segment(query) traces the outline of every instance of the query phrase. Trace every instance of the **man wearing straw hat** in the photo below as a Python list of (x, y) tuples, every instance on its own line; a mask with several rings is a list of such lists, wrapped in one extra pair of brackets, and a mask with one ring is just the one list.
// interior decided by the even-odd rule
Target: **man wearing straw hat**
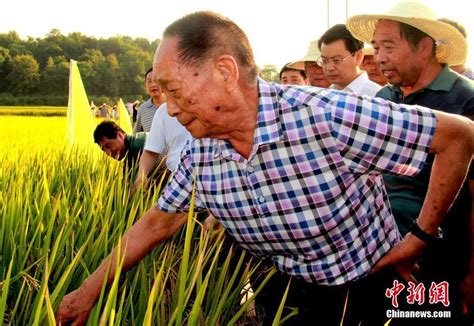
[(374, 53), (374, 49), (371, 47), (366, 47), (363, 49), (364, 57), (361, 65), (361, 69), (366, 71), (370, 80), (380, 85), (380, 86), (384, 86), (387, 84), (387, 80), (382, 72), (379, 67), (375, 60)]
[[(393, 268), (409, 279), (412, 266), (409, 262), (420, 254), (426, 246), (420, 235), (433, 236), (462, 183), (474, 151), (474, 123), (466, 118), (421, 107), (396, 104), (380, 99), (321, 88), (283, 86), (258, 79), (252, 50), (244, 32), (232, 20), (211, 12), (197, 12), (183, 17), (167, 27), (154, 59), (156, 78), (166, 95), (168, 110), (194, 137), (183, 152), (180, 163), (168, 187), (157, 202), (122, 238), (123, 270), (129, 269), (161, 242), (171, 237), (187, 220), (186, 211), (195, 205), (198, 210), (209, 209), (239, 245), (277, 268), (270, 287), (274, 292), (273, 301), (279, 304), (287, 284), (291, 280), (286, 305), (299, 308), (299, 314), (287, 321), (299, 325), (314, 325), (319, 315), (325, 325), (358, 325), (367, 319), (383, 323), (385, 313), (380, 310), (388, 281), (393, 281)], [(412, 233), (401, 239), (390, 209), (382, 178), (385, 173), (413, 175), (420, 171), (429, 151), (436, 154), (436, 163), (425, 204), (418, 220), (418, 236)], [(115, 250), (79, 288), (64, 298), (58, 309), (58, 322), (83, 323), (100, 295), (103, 283), (112, 283), (117, 258)], [(276, 311), (267, 310), (266, 324), (270, 323)], [(277, 283), (284, 286), (278, 292), (272, 287)]]
[[(351, 17), (346, 24), (355, 37), (374, 46), (377, 63), (391, 85), (385, 87), (376, 95), (385, 99), (399, 103), (420, 105), (473, 118), (474, 114), (474, 88), (473, 83), (450, 70), (449, 65), (455, 65), (464, 62), (468, 46), (463, 36), (451, 25), (438, 21), (430, 9), (413, 0), (397, 4), (387, 15), (359, 15)], [(472, 258), (472, 244), (468, 241), (472, 235), (472, 224), (470, 233), (470, 223), (474, 223), (471, 217), (472, 191), (468, 186), (474, 182), (472, 172), (447, 214), (441, 227), (444, 235), (441, 241), (431, 241), (429, 248), (418, 262), (421, 268), (417, 278), (424, 283), (447, 281), (449, 285), (450, 310), (453, 317), (449, 323), (461, 324), (461, 312), (474, 303), (474, 262)], [(433, 157), (429, 156), (422, 171), (416, 177), (386, 176), (384, 178), (393, 212), (402, 235), (406, 234), (415, 223), (425, 199), (434, 166)], [(431, 309), (443, 308), (443, 305), (431, 305)]]
[(287, 67), (300, 70), (305, 70), (310, 85), (323, 88), (328, 88), (331, 84), (329, 80), (325, 77), (323, 70), (317, 63), (317, 61), (320, 57), (320, 52), (318, 48), (318, 40), (314, 40), (309, 43), (307, 54), (304, 57), (297, 61), (287, 64)]

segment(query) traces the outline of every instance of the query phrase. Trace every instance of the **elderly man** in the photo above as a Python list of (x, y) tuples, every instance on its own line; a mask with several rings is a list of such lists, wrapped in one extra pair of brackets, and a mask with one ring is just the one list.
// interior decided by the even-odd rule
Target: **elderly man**
[(361, 95), (374, 96), (381, 87), (369, 79), (367, 72), (361, 70), (360, 67), (364, 57), (363, 48), (363, 43), (353, 37), (344, 24), (337, 24), (326, 31), (321, 37), (318, 42), (318, 46), (321, 52), (321, 55), (317, 62), (321, 66), (326, 77), (331, 83), (331, 88), (355, 93)]
[[(283, 87), (257, 79), (256, 67), (248, 40), (243, 31), (229, 19), (210, 12), (198, 12), (184, 17), (167, 27), (154, 59), (157, 80), (167, 96), (168, 111), (196, 138), (187, 147), (171, 183), (156, 205), (129, 230), (122, 240), (123, 268), (128, 270), (159, 243), (167, 239), (185, 223), (186, 217), (181, 211), (189, 207), (194, 189), (196, 206), (210, 211), (241, 246), (259, 257), (265, 257), (281, 271), (276, 278), (285, 281), (294, 276), (287, 304), (298, 306), (300, 313), (294, 320), (300, 323), (312, 323), (319, 313), (328, 325), (347, 321), (351, 325), (375, 317), (372, 309), (382, 301), (390, 272), (381, 268), (391, 265), (408, 278), (410, 267), (407, 261), (419, 255), (426, 246), (420, 235), (435, 234), (444, 214), (462, 183), (474, 150), (474, 126), (468, 119), (424, 108), (393, 104), (380, 99), (371, 99), (343, 92), (317, 88)], [(429, 150), (436, 154), (436, 163), (425, 205), (418, 219), (419, 233), (409, 233), (402, 241), (391, 213), (382, 180), (382, 173), (415, 175), (422, 167)], [(79, 288), (64, 298), (58, 310), (58, 321), (84, 322), (100, 294), (103, 282), (111, 283), (115, 268), (115, 250)], [(110, 273), (104, 278), (110, 262)]]
[(309, 43), (307, 54), (301, 59), (297, 61), (287, 64), (287, 67), (300, 70), (305, 70), (308, 80), (309, 84), (313, 86), (324, 88), (327, 88), (331, 85), (330, 81), (326, 78), (322, 69), (317, 63), (317, 61), (320, 57), (320, 53), (317, 45), (318, 41), (314, 40)]
[(126, 165), (129, 169), (137, 165), (137, 162), (141, 155), (144, 147), (147, 136), (147, 133), (143, 132), (138, 133), (135, 135), (128, 135), (113, 121), (106, 120), (100, 123), (96, 128), (93, 135), (95, 143), (108, 155), (113, 158), (119, 160), (126, 158)]
[[(376, 95), (394, 102), (408, 104), (416, 104), (472, 118), (474, 117), (474, 84), (452, 71), (449, 66), (464, 62), (468, 46), (463, 36), (453, 27), (443, 22), (437, 21), (433, 12), (422, 4), (412, 1), (405, 1), (396, 5), (386, 15), (359, 15), (350, 18), (347, 24), (354, 36), (373, 45), (377, 62), (390, 84), (383, 89)], [(461, 290), (467, 303), (474, 304), (474, 260), (469, 265), (470, 247), (469, 242), (474, 233), (469, 234), (471, 210), (474, 186), (473, 175), (470, 175), (469, 180), (464, 186), (446, 215), (446, 219), (442, 226), (444, 236), (443, 241), (434, 241), (428, 253), (419, 260), (421, 270), (417, 278), (425, 283), (445, 281), (449, 283), (450, 310), (452, 315), (451, 324), (461, 325), (460, 316), (463, 309), (459, 291), (460, 284), (464, 281), (464, 285)], [(402, 235), (407, 233), (423, 206), (436, 168), (433, 158), (429, 156), (422, 171), (414, 178), (399, 176), (388, 176), (384, 178), (394, 215)], [(432, 309), (444, 309), (442, 305), (432, 305)], [(469, 182), (472, 188), (470, 193)]]

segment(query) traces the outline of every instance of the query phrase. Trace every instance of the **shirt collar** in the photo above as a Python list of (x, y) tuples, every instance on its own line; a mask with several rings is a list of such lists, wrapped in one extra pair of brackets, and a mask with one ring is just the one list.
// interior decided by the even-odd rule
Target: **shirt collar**
[[(254, 142), (252, 151), (249, 157), (249, 160), (255, 155), (260, 145), (267, 143), (273, 143), (279, 141), (282, 137), (282, 132), (280, 124), (280, 119), (278, 107), (281, 104), (278, 98), (281, 88), (279, 89), (277, 84), (270, 84), (259, 78), (258, 81), (258, 89), (259, 103), (258, 107), (257, 120), (254, 133)], [(219, 149), (216, 154), (219, 153), (224, 157), (229, 157), (234, 160), (238, 160), (237, 157), (239, 156), (228, 141), (220, 140), (219, 139), (218, 144)], [(283, 102), (287, 102), (286, 100), (282, 100)]]
[[(424, 89), (428, 89), (436, 91), (443, 91), (450, 92), (455, 82), (458, 77), (456, 73), (451, 70), (448, 65), (444, 64), (443, 68), (436, 78)], [(389, 89), (398, 93), (402, 93), (399, 86), (392, 85), (388, 85)]]
[(356, 93), (357, 94), (362, 94), (362, 92), (365, 86), (369, 81), (368, 74), (364, 71), (362, 71), (356, 78), (343, 89), (343, 91)]

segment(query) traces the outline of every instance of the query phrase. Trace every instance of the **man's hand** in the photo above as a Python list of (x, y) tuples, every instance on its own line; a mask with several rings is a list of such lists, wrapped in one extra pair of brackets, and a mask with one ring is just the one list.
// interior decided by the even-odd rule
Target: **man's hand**
[(415, 264), (416, 258), (420, 256), (423, 251), (426, 247), (426, 243), (419, 239), (411, 233), (407, 233), (403, 240), (399, 243), (380, 259), (372, 269), (372, 273), (377, 272), (386, 267), (392, 266), (403, 279), (408, 282), (409, 281), (416, 283), (416, 280), (412, 273), (414, 271), (419, 267)]
[(95, 303), (95, 299), (91, 298), (81, 291), (81, 287), (65, 296), (59, 306), (56, 316), (56, 323), (59, 325), (84, 325), (87, 321), (89, 315)]

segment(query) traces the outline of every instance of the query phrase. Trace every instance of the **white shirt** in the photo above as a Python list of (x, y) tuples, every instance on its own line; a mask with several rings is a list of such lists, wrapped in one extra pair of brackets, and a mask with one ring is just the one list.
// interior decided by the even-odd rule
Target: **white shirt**
[(192, 138), (191, 134), (178, 121), (175, 117), (170, 117), (167, 111), (166, 103), (163, 103), (154, 116), (149, 134), (146, 140), (144, 149), (153, 152), (161, 154), (167, 151), (167, 158), (166, 162), (167, 168), (171, 171), (175, 171), (180, 161), (181, 152), (188, 139)]
[[(378, 91), (383, 87), (378, 84), (373, 82), (368, 78), (366, 71), (361, 71), (363, 72), (341, 91), (353, 93), (360, 95), (375, 96)], [(332, 84), (330, 88), (337, 89)]]

